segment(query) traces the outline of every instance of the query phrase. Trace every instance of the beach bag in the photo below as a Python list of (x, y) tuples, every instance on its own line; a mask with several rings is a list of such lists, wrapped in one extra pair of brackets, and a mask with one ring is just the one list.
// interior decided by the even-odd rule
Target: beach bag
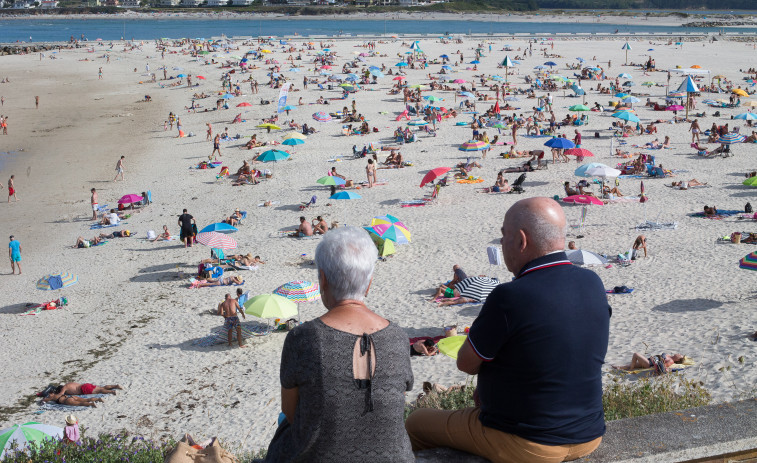
[(745, 213), (752, 213), (753, 211), (753, 209), (750, 203), (748, 201), (745, 206)]
[(147, 233), (147, 239), (150, 240), (154, 240), (156, 237), (157, 236), (155, 231), (153, 230), (148, 230)]
[(667, 369), (665, 365), (664, 361), (661, 355), (657, 355), (650, 357), (652, 363), (651, 367), (653, 368), (653, 375), (661, 375), (667, 373)]
[(190, 435), (186, 434), (166, 456), (163, 463), (239, 463), (236, 457), (221, 447), (216, 437), (207, 446), (203, 447), (195, 442)]

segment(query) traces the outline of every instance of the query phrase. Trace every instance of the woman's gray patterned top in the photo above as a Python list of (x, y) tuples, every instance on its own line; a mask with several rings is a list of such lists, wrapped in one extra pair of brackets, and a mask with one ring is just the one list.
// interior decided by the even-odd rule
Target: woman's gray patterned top
[[(269, 447), (266, 462), (300, 461), (305, 462), (413, 462), (414, 458), (403, 420), (405, 401), (404, 393), (412, 389), (413, 377), (410, 362), (408, 337), (402, 329), (391, 323), (385, 328), (370, 335), (359, 336), (329, 327), (318, 318), (297, 327), (288, 333), (283, 347), (280, 374), (281, 383), (284, 388), (299, 387), (299, 400), (292, 425), (284, 423), (279, 429)], [(353, 353), (357, 340), (364, 349), (371, 344), (376, 358), (374, 375), (370, 381), (355, 381), (353, 371)]]

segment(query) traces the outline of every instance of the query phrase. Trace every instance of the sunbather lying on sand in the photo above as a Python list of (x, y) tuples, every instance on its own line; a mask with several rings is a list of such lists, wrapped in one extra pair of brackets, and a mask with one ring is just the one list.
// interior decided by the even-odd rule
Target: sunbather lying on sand
[(672, 182), (672, 186), (677, 188), (681, 190), (686, 190), (691, 187), (701, 186), (705, 186), (708, 184), (706, 183), (702, 183), (695, 179), (692, 179), (688, 181), (689, 182), (683, 180), (678, 182)]
[(100, 241), (99, 237), (94, 237), (90, 240), (87, 240), (80, 236), (77, 239), (76, 244), (72, 247), (77, 248), (90, 248), (88, 247), (96, 246)]
[(435, 345), (433, 339), (425, 339), (427, 340), (418, 341), (411, 345), (411, 356), (433, 356), (438, 353), (438, 349)]
[(193, 283), (193, 287), (204, 287), (221, 286), (240, 285), (244, 283), (244, 281), (241, 277), (237, 276), (228, 276), (215, 279), (210, 278), (205, 280), (198, 280)]
[(96, 407), (96, 402), (103, 402), (103, 398), (86, 398), (68, 395), (58, 394), (51, 394), (41, 402), (47, 402), (51, 401), (56, 402), (59, 404), (71, 406), (77, 406)]
[(99, 237), (100, 240), (118, 238), (128, 237), (131, 236), (131, 232), (128, 230), (123, 230), (121, 231), (115, 231), (109, 234), (100, 234)]
[[(622, 370), (631, 371), (633, 370), (649, 368), (653, 366), (655, 362), (654, 356), (648, 358), (638, 353), (634, 353), (630, 363), (626, 365), (613, 365), (613, 368)], [(659, 357), (661, 357), (666, 369), (675, 364), (684, 364), (685, 356), (679, 353), (674, 354), (669, 356), (663, 352)]]
[[(77, 397), (73, 397), (79, 395), (102, 394), (116, 394), (116, 390), (122, 389), (121, 385), (116, 385), (96, 386), (90, 383), (76, 383), (72, 382), (59, 386), (44, 398), (43, 402), (55, 401), (61, 404), (81, 406), (90, 406), (95, 407), (94, 402), (102, 402), (102, 399), (92, 399)], [(85, 403), (73, 403), (75, 402), (87, 402)]]

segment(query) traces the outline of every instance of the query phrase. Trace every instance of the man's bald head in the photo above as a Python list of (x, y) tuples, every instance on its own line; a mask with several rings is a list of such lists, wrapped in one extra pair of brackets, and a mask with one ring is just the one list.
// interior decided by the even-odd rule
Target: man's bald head
[(525, 263), (554, 251), (563, 250), (565, 245), (566, 225), (566, 220), (560, 205), (552, 199), (544, 197), (535, 197), (518, 201), (506, 212), (503, 228), (503, 251), (508, 268), (511, 272), (518, 272)]

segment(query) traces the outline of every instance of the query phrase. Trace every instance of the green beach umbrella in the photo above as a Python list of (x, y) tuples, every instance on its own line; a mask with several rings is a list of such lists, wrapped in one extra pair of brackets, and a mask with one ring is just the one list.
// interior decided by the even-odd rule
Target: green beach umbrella
[(274, 294), (264, 294), (253, 297), (243, 304), (244, 308), (246, 314), (255, 316), (261, 318), (280, 318), (285, 319), (297, 316), (297, 305), (293, 302), (285, 297)]
[(748, 186), (753, 187), (757, 187), (757, 177), (750, 177), (742, 182), (742, 184)]
[(27, 446), (37, 445), (48, 439), (62, 439), (63, 435), (63, 429), (59, 427), (42, 424), (34, 422), (28, 422), (20, 425), (16, 425), (0, 431), (0, 458), (4, 457), (7, 450), (14, 445), (18, 448), (21, 449)]
[(459, 335), (457, 336), (452, 336), (441, 339), (437, 344), (440, 352), (456, 360), (460, 349), (468, 337), (465, 335)]
[(576, 104), (578, 105), (574, 105), (569, 108), (570, 111), (590, 111), (590, 109), (588, 106), (581, 104)]

